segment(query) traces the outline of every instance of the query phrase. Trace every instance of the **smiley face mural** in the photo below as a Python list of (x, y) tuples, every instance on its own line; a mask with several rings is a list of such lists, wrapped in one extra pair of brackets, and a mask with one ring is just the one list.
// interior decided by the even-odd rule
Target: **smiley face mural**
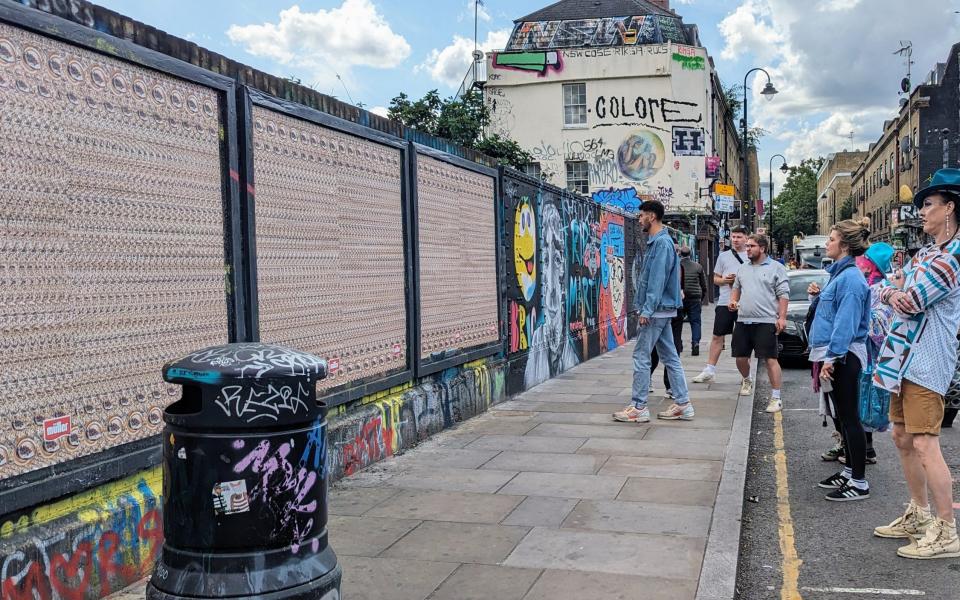
[(535, 212), (529, 197), (523, 196), (518, 204), (516, 209), (514, 229), (514, 259), (517, 278), (524, 300), (528, 302), (533, 299), (537, 284), (536, 219)]
[(639, 130), (631, 133), (622, 143), (617, 152), (617, 160), (619, 169), (624, 176), (635, 181), (642, 181), (648, 179), (660, 171), (664, 164), (666, 155), (663, 143), (659, 136), (654, 132), (649, 130)]

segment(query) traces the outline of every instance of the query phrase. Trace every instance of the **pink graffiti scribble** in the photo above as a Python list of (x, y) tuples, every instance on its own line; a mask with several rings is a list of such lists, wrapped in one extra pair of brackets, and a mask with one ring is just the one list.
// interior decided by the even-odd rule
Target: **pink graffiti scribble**
[[(274, 505), (279, 516), (278, 533), (288, 531), (293, 539), (291, 549), (294, 553), (298, 552), (303, 542), (312, 534), (314, 527), (313, 513), (318, 509), (316, 499), (307, 500), (318, 480), (318, 473), (293, 463), (288, 458), (293, 447), (290, 442), (282, 444), (272, 453), (269, 441), (262, 441), (234, 467), (234, 472), (240, 474), (249, 471), (260, 476), (260, 481), (250, 489), (250, 498), (255, 498), (268, 505)], [(286, 498), (278, 503), (277, 498)], [(290, 499), (291, 492), (295, 496)]]

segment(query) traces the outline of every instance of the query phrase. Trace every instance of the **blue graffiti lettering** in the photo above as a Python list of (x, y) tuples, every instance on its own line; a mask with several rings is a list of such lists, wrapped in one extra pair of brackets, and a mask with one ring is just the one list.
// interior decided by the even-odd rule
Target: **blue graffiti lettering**
[(604, 206), (609, 206), (621, 209), (629, 213), (635, 213), (639, 211), (640, 204), (644, 201), (639, 196), (635, 188), (629, 186), (629, 188), (601, 190), (593, 193), (592, 197), (595, 201)]

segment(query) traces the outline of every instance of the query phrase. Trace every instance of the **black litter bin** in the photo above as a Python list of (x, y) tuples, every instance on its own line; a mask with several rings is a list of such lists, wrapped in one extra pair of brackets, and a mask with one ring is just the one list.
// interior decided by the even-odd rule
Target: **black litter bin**
[(165, 542), (146, 593), (148, 599), (200, 598), (339, 599), (341, 571), (327, 537), (326, 407), (316, 401), (315, 382), (327, 375), (323, 359), (284, 347), (254, 343), (237, 343), (207, 348), (164, 366), (164, 380), (182, 385), (182, 398), (165, 409), (163, 440), (163, 518)]

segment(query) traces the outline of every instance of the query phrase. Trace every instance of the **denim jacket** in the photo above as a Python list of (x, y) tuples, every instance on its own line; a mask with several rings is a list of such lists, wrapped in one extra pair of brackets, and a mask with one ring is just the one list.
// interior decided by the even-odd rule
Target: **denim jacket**
[(651, 317), (655, 312), (679, 309), (682, 305), (680, 289), (680, 261), (666, 227), (647, 240), (647, 248), (644, 254), (641, 271), (637, 281), (634, 305), (641, 317)]
[(838, 272), (821, 292), (819, 301), (810, 330), (809, 344), (811, 348), (827, 347), (826, 361), (842, 360), (854, 343), (866, 343), (870, 320), (870, 291), (862, 272), (855, 266), (844, 269), (845, 265), (856, 259), (848, 256), (833, 265), (828, 269), (831, 275)]

